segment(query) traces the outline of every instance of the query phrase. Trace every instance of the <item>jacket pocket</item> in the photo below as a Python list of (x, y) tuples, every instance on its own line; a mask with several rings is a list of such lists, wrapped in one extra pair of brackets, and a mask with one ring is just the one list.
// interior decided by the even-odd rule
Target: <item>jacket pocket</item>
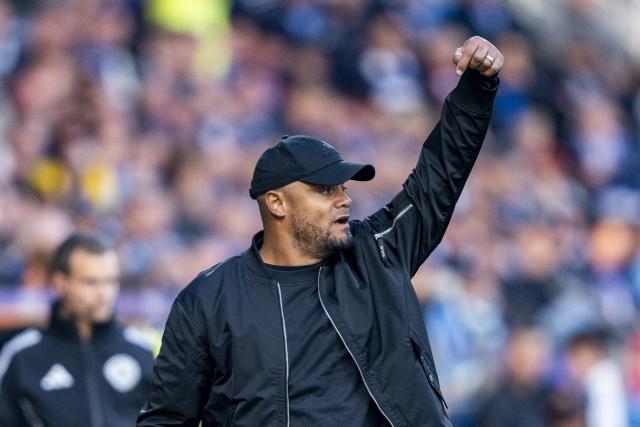
[(430, 387), (436, 395), (443, 405), (445, 409), (448, 409), (448, 406), (445, 400), (437, 382), (435, 375), (432, 371), (425, 355), (415, 340), (411, 338), (411, 343), (416, 357), (422, 370), (426, 380)]

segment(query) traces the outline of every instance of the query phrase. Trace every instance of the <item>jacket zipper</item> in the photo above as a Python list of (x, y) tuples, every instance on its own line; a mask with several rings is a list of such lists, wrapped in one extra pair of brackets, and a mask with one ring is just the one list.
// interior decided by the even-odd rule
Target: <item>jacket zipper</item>
[(279, 303), (282, 325), (284, 339), (285, 359), (286, 365), (285, 384), (286, 406), (286, 426), (289, 427), (290, 421), (289, 396), (288, 390), (289, 374), (289, 360), (287, 339), (286, 324), (284, 314), (282, 296), (280, 283), (276, 282), (278, 291)]
[(413, 204), (409, 204), (409, 205), (399, 212), (393, 220), (391, 226), (387, 229), (379, 233), (374, 234), (374, 238), (378, 246), (379, 253), (382, 260), (387, 266), (388, 260), (384, 246), (383, 242), (382, 237), (393, 230), (397, 221), (407, 212), (413, 207)]
[(426, 366), (428, 366), (424, 355), (420, 354), (420, 363), (423, 371), (431, 389), (432, 389), (440, 400), (446, 410), (448, 406), (442, 394), (438, 388), (434, 383), (435, 380), (432, 373), (428, 372)]
[(371, 391), (367, 383), (362, 370), (357, 361), (354, 355), (349, 348), (347, 344), (327, 310), (322, 299), (320, 287), (320, 279), (322, 272), (322, 267), (320, 267), (318, 274), (318, 294), (322, 308), (329, 319), (334, 329), (337, 333), (355, 364), (358, 370), (366, 388), (370, 396), (380, 411), (387, 420), (392, 427), (395, 425), (393, 423), (381, 407), (380, 405)]
[(33, 427), (44, 427), (44, 423), (42, 421), (37, 415), (33, 406), (30, 401), (25, 398), (21, 398), (18, 402), (22, 410), (25, 420)]
[(91, 424), (92, 427), (103, 427), (103, 416), (97, 385), (95, 381), (95, 377), (93, 373), (94, 369), (90, 353), (89, 343), (82, 343), (82, 352), (84, 357), (85, 367), (85, 377), (88, 399)]
[(415, 340), (411, 338), (411, 342), (415, 353), (418, 358), (418, 361), (425, 377), (430, 387), (434, 392), (437, 396), (443, 405), (445, 409), (448, 409), (448, 406), (441, 392), (438, 387), (434, 384), (435, 380), (425, 356), (422, 350)]

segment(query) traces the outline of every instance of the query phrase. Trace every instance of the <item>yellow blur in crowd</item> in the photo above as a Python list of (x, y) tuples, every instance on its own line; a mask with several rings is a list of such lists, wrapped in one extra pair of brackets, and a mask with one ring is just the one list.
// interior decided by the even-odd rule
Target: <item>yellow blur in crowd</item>
[(190, 0), (186, 1), (164, 0), (151, 0), (147, 9), (148, 20), (159, 27), (175, 32), (192, 36), (197, 41), (197, 49), (195, 57), (195, 68), (203, 76), (222, 76), (230, 62), (230, 53), (228, 48), (229, 34), (229, 2), (225, 0)]

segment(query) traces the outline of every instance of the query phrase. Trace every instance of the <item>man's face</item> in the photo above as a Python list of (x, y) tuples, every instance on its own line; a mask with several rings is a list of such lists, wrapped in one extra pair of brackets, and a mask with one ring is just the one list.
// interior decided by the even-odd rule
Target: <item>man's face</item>
[(91, 253), (78, 248), (71, 254), (69, 275), (58, 272), (54, 275), (54, 280), (63, 301), (63, 311), (78, 320), (90, 323), (100, 323), (109, 319), (112, 315), (119, 288), (119, 269), (117, 257), (114, 251), (108, 251), (101, 254)]
[(287, 186), (287, 196), (290, 206), (290, 229), (294, 239), (294, 243), (303, 253), (318, 258), (324, 258), (336, 251), (348, 248), (352, 242), (352, 237), (348, 223), (351, 200), (345, 192), (344, 184), (329, 186), (323, 186), (299, 182), (295, 182)]

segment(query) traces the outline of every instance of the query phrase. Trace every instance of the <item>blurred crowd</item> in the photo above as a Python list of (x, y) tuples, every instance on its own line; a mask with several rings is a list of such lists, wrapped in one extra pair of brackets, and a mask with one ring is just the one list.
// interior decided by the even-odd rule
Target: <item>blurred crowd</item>
[(414, 279), (454, 426), (640, 426), (640, 67), (637, 56), (600, 22), (601, 11), (594, 0), (555, 1), (547, 13), (568, 18), (541, 24), (509, 2), (494, 0), (133, 0), (1, 0), (0, 5), (0, 282), (5, 302), (23, 293), (47, 294), (47, 261), (53, 249), (74, 229), (98, 230), (114, 241), (123, 263), (123, 304), (132, 318), (162, 327), (171, 299), (196, 273), (248, 247), (252, 235), (260, 228), (258, 209), (247, 194), (252, 171), (259, 154), (283, 134), (303, 133), (320, 136), (349, 158), (377, 165), (377, 177), (370, 183), (350, 183), (353, 217), (363, 217), (380, 207), (396, 193), (415, 163), (420, 146), (437, 119), (442, 101), (457, 81), (451, 53), (470, 35), (479, 34), (495, 43), (506, 58), (490, 133), (443, 241)]

